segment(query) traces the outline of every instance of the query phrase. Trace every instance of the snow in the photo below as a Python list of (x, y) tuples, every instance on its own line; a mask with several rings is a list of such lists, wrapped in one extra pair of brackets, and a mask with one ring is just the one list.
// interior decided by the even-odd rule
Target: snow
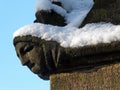
[[(101, 43), (109, 43), (113, 41), (120, 41), (120, 25), (114, 25), (111, 23), (106, 23), (102, 22), (98, 23), (92, 23), (88, 24), (81, 28), (78, 28), (78, 27), (82, 22), (87, 15), (91, 8), (92, 8), (93, 4), (93, 0), (50, 0), (39, 0), (36, 7), (37, 12), (39, 10), (45, 10), (49, 11), (52, 9), (56, 12), (64, 17), (65, 17), (67, 25), (63, 27), (55, 26), (47, 24), (35, 23), (22, 27), (15, 32), (13, 36), (14, 38), (18, 36), (24, 36), (29, 35), (37, 37), (42, 39), (49, 40), (57, 41), (61, 46), (66, 47), (82, 47), (88, 45), (95, 45)], [(51, 1), (60, 1), (62, 4), (63, 8), (59, 6), (52, 4)]]
[(66, 10), (61, 7), (60, 7), (56, 5), (52, 5), (52, 9), (57, 13), (64, 17), (68, 14), (67, 13)]
[[(79, 26), (82, 22), (91, 9), (94, 3), (93, 0), (53, 0), (49, 1), (51, 0), (38, 0), (37, 4), (36, 5), (36, 12), (42, 10), (46, 10), (50, 11), (51, 9), (53, 10), (57, 13), (64, 17), (66, 21), (68, 27), (69, 26), (79, 27)], [(57, 6), (59, 5), (52, 4), (52, 3), (51, 1), (56, 1), (61, 2), (62, 6), (63, 7)]]
[(37, 4), (36, 5), (36, 12), (40, 10), (44, 10), (49, 11), (51, 10), (52, 4), (50, 1), (51, 0), (38, 0)]
[(16, 31), (13, 36), (14, 36), (14, 38), (18, 36), (23, 36), (30, 35), (41, 38), (41, 39), (57, 41), (61, 46), (66, 47), (82, 47), (88, 45), (95, 45), (101, 43), (109, 43), (113, 41), (119, 41), (120, 39), (120, 25), (114, 25), (110, 23), (104, 23), (100, 22), (102, 23), (94, 23), (88, 24), (82, 28), (70, 27), (72, 28), (68, 27), (60, 27), (56, 26), (48, 25), (37, 23), (32, 24), (28, 25), (25, 26)]

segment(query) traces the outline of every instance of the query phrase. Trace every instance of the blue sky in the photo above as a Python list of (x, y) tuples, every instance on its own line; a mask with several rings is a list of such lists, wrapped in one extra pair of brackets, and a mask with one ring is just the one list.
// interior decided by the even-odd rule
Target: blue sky
[(1, 61), (0, 64), (0, 90), (49, 90), (50, 88), (49, 81), (45, 81), (41, 79), (36, 75), (31, 72), (27, 67), (23, 67), (21, 64), (20, 60), (17, 58), (14, 46), (13, 45), (13, 33), (18, 29), (23, 26), (28, 24), (33, 23), (33, 22), (35, 18), (35, 6), (36, 0), (1, 0), (0, 3), (0, 27), (1, 31), (0, 36), (0, 56)]

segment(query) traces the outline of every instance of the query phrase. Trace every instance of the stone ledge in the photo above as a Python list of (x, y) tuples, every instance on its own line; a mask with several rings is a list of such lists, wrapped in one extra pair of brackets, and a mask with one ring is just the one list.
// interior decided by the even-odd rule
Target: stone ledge
[(92, 72), (88, 73), (82, 72), (78, 72), (64, 73), (52, 74), (50, 77), (51, 90), (120, 90), (120, 64), (113, 64), (115, 65), (106, 66), (102, 68), (97, 71)]

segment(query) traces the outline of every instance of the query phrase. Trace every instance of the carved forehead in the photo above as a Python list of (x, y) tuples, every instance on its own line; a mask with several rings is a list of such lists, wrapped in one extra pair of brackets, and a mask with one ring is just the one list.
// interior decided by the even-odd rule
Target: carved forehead
[(15, 47), (18, 43), (24, 44), (22, 45), (26, 44), (27, 46), (27, 44), (36, 46), (40, 46), (41, 47), (43, 45), (48, 45), (50, 47), (57, 46), (58, 47), (61, 45), (55, 41), (47, 41), (37, 37), (29, 36), (21, 36), (23, 37), (18, 36), (20, 37), (15, 37), (13, 42)]
[(19, 43), (26, 44), (24, 43), (30, 44), (34, 44), (38, 45), (44, 42), (45, 41), (40, 39), (40, 38), (28, 36), (21, 36), (23, 37), (18, 36), (20, 37), (15, 37), (13, 41), (14, 46), (15, 46)]

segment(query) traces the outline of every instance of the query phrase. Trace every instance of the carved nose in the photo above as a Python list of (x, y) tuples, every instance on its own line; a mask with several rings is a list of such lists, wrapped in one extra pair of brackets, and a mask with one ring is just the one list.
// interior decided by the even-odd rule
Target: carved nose
[(22, 58), (21, 62), (23, 66), (25, 66), (29, 64), (30, 60), (23, 60)]
[(21, 63), (23, 66), (27, 65), (27, 64), (29, 61), (24, 55), (19, 52), (17, 52), (17, 56), (18, 56), (21, 62)]
[(29, 45), (19, 44), (21, 45), (16, 46), (17, 52), (17, 56), (20, 58), (22, 65), (26, 65), (30, 62), (29, 58), (27, 54), (29, 52), (33, 49), (33, 46)]

